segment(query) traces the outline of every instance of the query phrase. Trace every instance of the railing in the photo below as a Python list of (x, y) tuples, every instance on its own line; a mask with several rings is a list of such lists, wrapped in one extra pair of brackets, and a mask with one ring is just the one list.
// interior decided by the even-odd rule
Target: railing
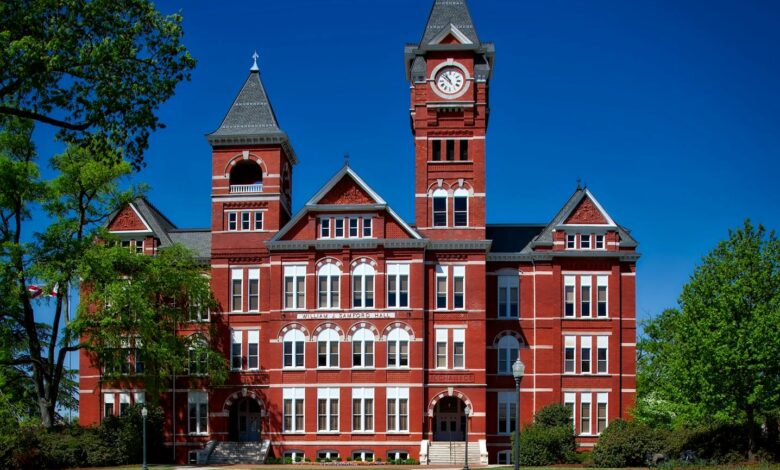
[(230, 185), (230, 193), (241, 193), (262, 192), (262, 182), (257, 184)]

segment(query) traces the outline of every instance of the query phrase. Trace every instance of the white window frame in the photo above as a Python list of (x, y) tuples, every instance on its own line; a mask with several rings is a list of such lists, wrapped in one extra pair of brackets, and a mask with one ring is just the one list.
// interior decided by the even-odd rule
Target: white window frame
[[(252, 312), (260, 312), (260, 272), (259, 268), (250, 268), (247, 272), (247, 311)], [(256, 294), (252, 294), (251, 291), (253, 280), (256, 284), (257, 290)], [(251, 306), (253, 299), (256, 303), (257, 308), (251, 308)]]
[[(466, 310), (466, 271), (465, 266), (460, 265), (452, 266), (453, 274), (453, 291), (452, 306), (453, 310)], [(462, 283), (462, 292), (459, 293), (456, 287), (458, 278)], [(458, 306), (456, 299), (458, 295), (461, 295), (461, 301), (462, 305)]]
[[(351, 412), (351, 429), (353, 433), (373, 433), (375, 428), (376, 419), (375, 410), (375, 405), (374, 388), (352, 388)], [(356, 400), (360, 402), (360, 414), (356, 415), (354, 406)], [(354, 425), (356, 416), (357, 416), (360, 425), (360, 429), (356, 429)], [(367, 409), (367, 400), (370, 400), (371, 413), (366, 413)], [(370, 422), (371, 426), (367, 426), (367, 417), (371, 416)]]
[[(576, 276), (570, 275), (565, 275), (564, 278), (563, 305), (563, 316), (566, 318), (575, 318), (577, 315), (577, 295)], [(572, 309), (571, 314), (567, 313), (567, 305), (569, 304), (567, 301), (567, 289), (571, 287), (572, 293), (572, 303), (571, 301)]]
[[(327, 328), (319, 333), (317, 339), (317, 368), (339, 368), (340, 341), (340, 337), (334, 328)], [(321, 355), (320, 346), (324, 342), (325, 353), (324, 351), (325, 365), (321, 364), (320, 357)], [(335, 362), (334, 364), (333, 357), (335, 353)]]
[[(243, 313), (244, 305), (243, 299), (244, 291), (244, 272), (243, 268), (232, 268), (231, 271), (230, 294), (230, 305), (232, 313)], [(241, 282), (237, 289), (238, 296), (240, 299), (240, 308), (236, 310), (235, 308), (236, 292), (235, 281)]]
[[(364, 369), (371, 369), (375, 368), (376, 361), (375, 354), (376, 338), (373, 332), (367, 328), (361, 328), (352, 335), (352, 361), (351, 363), (353, 368)], [(359, 345), (360, 352), (356, 353), (356, 345)], [(356, 356), (360, 358), (359, 363), (355, 363)], [(371, 352), (367, 351), (369, 344)]]
[[(259, 370), (260, 366), (260, 343), (259, 330), (247, 330), (246, 334), (247, 336), (247, 349), (246, 370)], [(253, 344), (256, 347), (255, 352), (252, 352), (252, 348)], [(253, 359), (256, 364), (255, 366), (251, 366)]]
[[(592, 392), (580, 393), (579, 421), (578, 422), (578, 435), (588, 436), (592, 435), (593, 424), (592, 401)], [(583, 428), (584, 420), (584, 416), (582, 412), (584, 406), (587, 406), (588, 410), (588, 424), (586, 432), (582, 432)]]
[(373, 238), (373, 226), (372, 217), (363, 217), (362, 222), (362, 238)]
[(252, 220), (251, 222), (252, 215), (251, 211), (240, 211), (240, 218), (239, 222), (240, 226), (240, 231), (251, 231), (252, 225)]
[[(595, 373), (600, 374), (609, 374), (609, 350), (608, 346), (609, 338), (610, 337), (602, 335), (596, 337), (596, 366)], [(599, 354), (602, 350), (604, 351), (605, 358), (602, 362), (599, 358)], [(603, 363), (604, 367), (602, 372), (601, 364)]]
[(603, 234), (596, 234), (595, 237), (594, 249), (598, 250), (602, 250), (605, 249), (605, 235)]
[[(516, 392), (513, 390), (511, 391), (503, 391), (497, 393), (497, 415), (496, 413), (497, 425), (496, 430), (499, 435), (511, 435), (517, 428), (517, 409), (518, 397)], [(502, 413), (504, 419), (502, 424)], [(502, 431), (502, 425), (504, 429)]]
[(122, 416), (131, 405), (131, 396), (130, 392), (123, 391), (118, 394), (119, 396), (119, 416)]
[(233, 232), (239, 231), (239, 220), (238, 211), (226, 211), (227, 217), (227, 231)]
[[(519, 287), (519, 275), (515, 274), (501, 274), (497, 276), (498, 302), (498, 318), (519, 318), (519, 313), (520, 296)], [(515, 290), (516, 301), (514, 310), (512, 307), (512, 291)]]
[[(432, 192), (432, 197), (431, 208), (432, 212), (431, 227), (447, 227), (449, 218), (448, 215), (449, 210), (448, 205), (448, 199), (449, 199), (447, 191), (441, 188), (439, 188)], [(436, 223), (436, 215), (441, 213), (441, 211), (436, 211), (436, 199), (440, 199), (444, 201), (444, 224), (442, 225)]]
[[(334, 263), (327, 263), (320, 267), (317, 273), (317, 295), (318, 309), (340, 309), (341, 295), (341, 270)], [(321, 278), (325, 278), (325, 301), (323, 305), (323, 295), (321, 282)], [(334, 279), (336, 285), (334, 290)]]
[(584, 250), (588, 250), (592, 249), (592, 235), (590, 234), (581, 234), (579, 235), (580, 239), (580, 249)]
[[(306, 342), (304, 333), (298, 329), (292, 329), (287, 331), (283, 337), (282, 344), (283, 348), (283, 358), (282, 367), (285, 369), (301, 369), (305, 368), (305, 346)], [(289, 354), (285, 351), (287, 343), (291, 344)], [(286, 365), (286, 360), (287, 355), (291, 357), (290, 365)], [(298, 359), (300, 359), (301, 364), (298, 364)], [(297, 350), (300, 344), (300, 352)]]
[[(264, 228), (264, 217), (263, 213), (264, 211), (255, 210), (253, 213), (253, 224), (252, 226), (254, 231), (262, 231)], [(258, 225), (258, 219), (259, 221), (259, 228)]]
[[(410, 265), (407, 263), (388, 263), (386, 276), (387, 280), (387, 308), (409, 308), (409, 293)], [(402, 279), (405, 277), (406, 283), (406, 290), (404, 291), (402, 287)], [(391, 278), (395, 283), (395, 289), (391, 289)], [(390, 294), (394, 294), (394, 302), (391, 302)], [(405, 302), (401, 302), (403, 293), (406, 297)]]
[[(409, 387), (387, 387), (386, 392), (387, 401), (386, 405), (387, 419), (387, 433), (409, 433), (409, 420), (410, 416), (409, 405)], [(395, 411), (391, 416), (391, 402), (395, 403)], [(402, 413), (401, 408), (402, 402), (405, 402), (406, 413)], [(395, 426), (391, 426), (391, 418), (394, 418)], [(405, 418), (405, 426), (402, 426), (402, 418)]]
[[(516, 360), (519, 354), (520, 348), (520, 342), (513, 335), (504, 335), (499, 341), (497, 347), (497, 375), (512, 375), (512, 365)], [(502, 363), (505, 366), (502, 368)], [(514, 354), (511, 352), (514, 350)]]
[(571, 406), (571, 412), (572, 428), (576, 434), (577, 426), (577, 421), (576, 417), (577, 413), (577, 400), (576, 398), (577, 394), (572, 392), (564, 392), (564, 398), (563, 402), (565, 407)]
[[(352, 284), (352, 295), (351, 304), (353, 309), (371, 309), (376, 308), (375, 283), (377, 275), (375, 269), (368, 263), (360, 263), (353, 269), (351, 274)], [(355, 294), (360, 294), (358, 298)], [(368, 299), (370, 293), (370, 303)], [(370, 279), (370, 287), (368, 281)]]
[[(411, 339), (409, 334), (404, 328), (396, 327), (389, 332), (387, 336), (387, 367), (391, 369), (409, 369), (409, 351), (411, 343)], [(406, 353), (402, 353), (402, 346), (405, 342), (406, 348)], [(391, 349), (395, 349), (394, 353)], [(405, 365), (401, 363), (405, 361)]]
[[(592, 278), (590, 275), (580, 276), (580, 318), (594, 318), (593, 305), (593, 297)], [(584, 307), (587, 303), (588, 307), (588, 313), (586, 316), (584, 313)], [(584, 288), (588, 288), (588, 295), (586, 300), (584, 293)]]
[[(188, 433), (191, 435), (208, 435), (208, 392), (202, 391), (188, 391)], [(194, 422), (195, 426), (193, 426), (193, 405), (195, 410)]]
[[(335, 217), (334, 220), (333, 234), (333, 238), (340, 239), (346, 238), (345, 236), (346, 232), (345, 223), (345, 219), (342, 217)], [(339, 235), (339, 231), (342, 233)]]
[[(305, 400), (305, 388), (283, 388), (282, 424), (282, 432), (287, 434), (305, 433), (305, 415), (306, 411)], [(285, 409), (288, 399), (290, 402), (290, 426), (288, 427), (286, 423), (288, 415)], [(300, 430), (298, 427), (298, 420), (297, 405), (299, 402), (302, 404), (300, 418), (301, 426)]]
[[(434, 364), (436, 369), (447, 369), (449, 362), (448, 346), (449, 341), (448, 336), (448, 330), (444, 328), (439, 328), (435, 330), (435, 337)], [(439, 345), (444, 343), (444, 355), (442, 360), (439, 354)]]
[[(453, 355), (452, 369), (465, 369), (466, 367), (465, 363), (466, 351), (466, 343), (465, 336), (466, 330), (458, 328), (452, 330), (453, 344)], [(458, 353), (457, 344), (461, 344), (462, 351)], [(457, 365), (459, 361), (462, 364)]]
[[(593, 360), (592, 336), (580, 336), (580, 374), (593, 374)], [(587, 366), (587, 371), (586, 368), (586, 364)]]
[[(564, 336), (564, 354), (563, 361), (564, 359), (563, 370), (564, 374), (576, 374), (577, 370), (577, 336)], [(566, 355), (569, 350), (572, 354), (572, 359), (567, 359)]]
[(513, 465), (512, 456), (512, 451), (508, 450), (505, 450), (497, 452), (497, 464), (502, 465)]
[[(464, 188), (460, 188), (455, 190), (453, 194), (453, 227), (469, 227), (469, 207), (470, 203), (469, 198), (469, 192)], [(465, 200), (466, 207), (465, 211), (457, 211), (456, 206), (457, 199), (461, 199)], [(465, 225), (461, 225), (457, 224), (457, 214), (465, 212), (466, 221)]]
[(599, 423), (601, 420), (599, 416), (599, 406), (603, 404), (605, 412), (603, 422), (604, 420), (604, 428), (605, 430), (609, 423), (609, 414), (608, 393), (600, 392), (602, 393), (596, 393), (595, 421), (595, 425), (594, 429), (596, 435), (601, 435), (602, 431), (599, 430)]
[[(436, 310), (447, 310), (448, 304), (448, 293), (449, 271), (448, 266), (442, 265), (435, 265), (435, 280), (434, 284), (435, 292), (434, 300), (435, 304), (434, 306)], [(442, 278), (444, 281), (444, 292), (439, 292), (439, 283)], [(444, 306), (439, 306), (439, 299), (440, 297), (444, 299)]]
[(133, 393), (134, 404), (138, 405), (147, 403), (146, 402), (145, 397), (145, 391), (137, 391)]
[[(604, 275), (596, 276), (596, 286), (597, 284), (596, 292), (596, 318), (609, 318), (609, 289), (608, 285), (609, 277)], [(600, 315), (599, 306), (601, 303), (598, 296), (600, 287), (605, 289), (604, 315)]]
[[(317, 433), (338, 433), (340, 428), (339, 409), (340, 405), (339, 401), (340, 393), (340, 388), (317, 388)], [(323, 416), (320, 412), (320, 402), (325, 401), (325, 412)], [(336, 400), (336, 406), (335, 417), (332, 411), (333, 400)], [(320, 418), (324, 416), (325, 420), (325, 426), (321, 428)], [(332, 419), (335, 418), (335, 429), (332, 425)]]
[(319, 237), (322, 239), (327, 239), (331, 238), (331, 222), (332, 218), (328, 217), (323, 217), (319, 219), (320, 228), (319, 226)]
[[(233, 371), (237, 371), (242, 370), (244, 366), (243, 355), (243, 330), (231, 330), (231, 340), (230, 369)], [(239, 364), (238, 367), (235, 367), (235, 360), (237, 359)], [(235, 345), (238, 345), (238, 353), (237, 355)]]
[(347, 234), (347, 238), (360, 238), (360, 218), (356, 217), (349, 217), (347, 225), (348, 230)]
[[(306, 306), (306, 265), (286, 265), (282, 267), (284, 272), (283, 281), (283, 288), (284, 304), (283, 306), (285, 310), (303, 310)], [(291, 305), (288, 305), (288, 300), (287, 283), (288, 277), (292, 279)], [(303, 293), (299, 292), (299, 283), (302, 278)]]
[(565, 247), (567, 250), (571, 250), (576, 249), (576, 234), (572, 234), (568, 233), (565, 236)]

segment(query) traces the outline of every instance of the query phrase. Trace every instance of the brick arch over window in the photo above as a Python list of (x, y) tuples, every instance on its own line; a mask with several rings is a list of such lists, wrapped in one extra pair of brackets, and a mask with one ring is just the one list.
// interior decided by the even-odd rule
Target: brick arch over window
[(239, 154), (231, 158), (227, 163), (224, 169), (224, 176), (229, 179), (231, 171), (236, 164), (242, 161), (248, 160), (257, 163), (261, 170), (264, 177), (268, 175), (268, 169), (265, 163), (259, 156), (252, 154), (246, 153), (248, 154)]
[(403, 329), (409, 334), (410, 340), (414, 340), (415, 338), (413, 330), (408, 324), (401, 322), (392, 322), (385, 327), (382, 333), (381, 337), (381, 341), (386, 341), (387, 335), (393, 330), (397, 328)]
[(376, 261), (369, 257), (361, 257), (353, 260), (350, 264), (350, 270), (353, 271), (357, 267), (362, 264), (369, 264), (372, 268), (376, 269), (378, 265)]
[(231, 406), (238, 400), (244, 398), (249, 398), (255, 400), (259, 406), (262, 411), (268, 410), (267, 409), (264, 402), (261, 396), (257, 393), (246, 389), (241, 390), (233, 393), (227, 397), (223, 404), (222, 411), (229, 413)]
[(310, 334), (306, 327), (298, 323), (292, 323), (286, 325), (280, 329), (277, 339), (280, 342), (282, 342), (285, 335), (288, 331), (293, 330), (300, 330), (304, 335), (306, 341), (309, 341), (311, 338)]
[(459, 399), (463, 401), (465, 405), (471, 409), (472, 416), (474, 412), (474, 407), (471, 401), (465, 393), (458, 390), (453, 389), (449, 389), (440, 392), (431, 399), (428, 406), (427, 410), (427, 414), (430, 418), (434, 416), (434, 411), (436, 403), (440, 400), (446, 397), (451, 396)]
[(370, 330), (373, 334), (375, 338), (380, 338), (379, 332), (376, 326), (371, 323), (367, 322), (360, 322), (352, 325), (348, 332), (347, 341), (352, 341), (352, 337), (355, 332), (364, 328)]
[(316, 262), (316, 266), (317, 270), (323, 266), (327, 264), (332, 264), (338, 267), (338, 268), (342, 268), (343, 264), (341, 261), (333, 257), (324, 257), (322, 258)]
[(527, 345), (521, 333), (517, 331), (511, 330), (505, 330), (500, 332), (495, 336), (493, 344), (493, 348), (498, 348), (498, 345), (501, 339), (506, 336), (513, 336), (518, 341), (520, 348), (526, 348)]
[(446, 191), (448, 195), (451, 195), (451, 191), (453, 187), (450, 183), (443, 181), (437, 181), (432, 183), (431, 183), (427, 189), (427, 193), (429, 197), (432, 197), (434, 192), (439, 189)]
[(344, 341), (345, 337), (344, 332), (340, 326), (334, 323), (327, 322), (319, 325), (314, 329), (313, 334), (312, 341), (317, 341), (319, 334), (323, 331), (329, 329), (334, 329), (339, 336), (340, 341)]

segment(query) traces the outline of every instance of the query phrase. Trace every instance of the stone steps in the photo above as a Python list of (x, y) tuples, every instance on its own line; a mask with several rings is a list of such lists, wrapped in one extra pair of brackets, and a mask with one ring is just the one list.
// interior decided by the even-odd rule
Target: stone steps
[[(432, 442), (429, 447), (428, 452), (428, 459), (430, 464), (462, 464), (465, 460), (465, 442)], [(480, 464), (480, 448), (478, 442), (470, 442), (468, 449), (469, 455), (469, 464)]]
[(262, 442), (218, 442), (208, 459), (208, 464), (261, 464), (265, 461), (270, 443), (271, 442), (267, 440)]

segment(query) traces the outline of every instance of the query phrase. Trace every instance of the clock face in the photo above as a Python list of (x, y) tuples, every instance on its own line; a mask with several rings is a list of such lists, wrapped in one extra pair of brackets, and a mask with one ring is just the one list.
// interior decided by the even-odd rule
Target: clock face
[(463, 87), (465, 83), (465, 78), (461, 70), (455, 67), (447, 67), (440, 71), (436, 78), (436, 84), (439, 90), (447, 94), (454, 94), (460, 91)]

